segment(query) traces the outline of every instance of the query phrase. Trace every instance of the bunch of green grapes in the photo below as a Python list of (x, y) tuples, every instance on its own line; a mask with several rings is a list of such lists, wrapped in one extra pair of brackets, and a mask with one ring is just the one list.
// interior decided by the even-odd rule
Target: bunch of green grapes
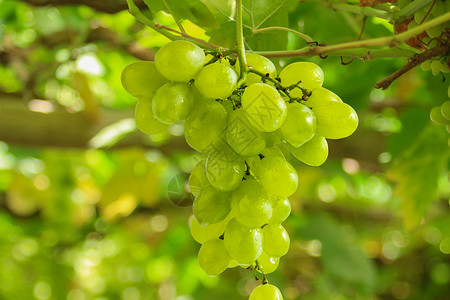
[[(204, 51), (188, 41), (176, 41), (163, 46), (156, 55), (155, 62), (137, 62), (126, 67), (122, 75), (122, 84), (128, 92), (139, 98), (135, 115), (137, 125), (144, 133), (153, 134), (164, 131), (170, 124), (184, 120), (184, 131), (186, 142), (204, 158), (193, 168), (189, 180), (189, 189), (195, 197), (193, 208), (193, 217), (190, 227), (193, 238), (202, 245), (198, 254), (199, 264), (208, 275), (217, 275), (229, 268), (240, 266), (261, 273), (267, 283), (265, 275), (274, 272), (278, 266), (280, 258), (288, 252), (291, 239), (282, 224), (291, 213), (291, 205), (288, 198), (298, 189), (298, 175), (295, 169), (285, 158), (290, 153), (301, 161), (312, 166), (320, 166), (328, 157), (327, 139), (340, 139), (350, 135), (357, 129), (358, 117), (353, 108), (346, 104), (334, 93), (322, 87), (324, 75), (320, 67), (310, 62), (298, 62), (288, 65), (278, 75), (274, 65), (268, 58), (254, 54), (247, 54), (246, 59), (249, 70), (244, 83), (239, 85), (240, 62), (229, 64), (236, 60), (231, 57), (205, 55)], [(268, 283), (255, 289), (249, 299), (281, 300), (282, 296), (277, 288)]]
[[(445, 126), (448, 133), (450, 133), (450, 101), (446, 101), (441, 105), (433, 108), (430, 112), (430, 119), (436, 124), (443, 126)], [(448, 95), (450, 99), (450, 88), (449, 86)], [(450, 139), (449, 141), (449, 147), (450, 145)]]
[[(442, 15), (449, 11), (450, 11), (450, 1), (441, 0), (431, 1), (431, 2), (415, 12), (412, 20), (409, 22), (408, 27), (409, 30), (414, 28), (425, 22)], [(446, 30), (449, 26), (447, 22), (440, 25), (426, 29), (426, 34), (422, 41), (430, 48), (437, 46), (438, 42), (437, 38), (443, 37)], [(399, 8), (402, 9), (414, 1), (411, 0), (399, 0), (398, 3)]]

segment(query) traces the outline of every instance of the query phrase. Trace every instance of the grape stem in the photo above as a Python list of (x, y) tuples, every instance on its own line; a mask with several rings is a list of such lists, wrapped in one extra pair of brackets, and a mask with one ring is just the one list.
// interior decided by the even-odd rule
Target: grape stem
[[(266, 73), (260, 72), (252, 68), (249, 68), (248, 72), (253, 73), (261, 77), (263, 81), (264, 82), (269, 81), (273, 83), (276, 87), (276, 89), (282, 93), (287, 97), (289, 98), (289, 102), (292, 102), (302, 100), (306, 100), (309, 98), (307, 97), (311, 95), (311, 92), (306, 89), (302, 88), (300, 85), (301, 82), (299, 82), (290, 86), (286, 87), (282, 85), (280, 81), (272, 77), (271, 77), (269, 73)], [(296, 88), (300, 89), (303, 93), (303, 98), (293, 97), (290, 95), (290, 91)]]
[(248, 69), (245, 54), (244, 36), (243, 29), (243, 24), (242, 11), (243, 9), (242, 4), (242, 0), (236, 0), (236, 8), (237, 40), (237, 45), (238, 55), (240, 70), (240, 75), (237, 87), (240, 87), (244, 85), (246, 80)]

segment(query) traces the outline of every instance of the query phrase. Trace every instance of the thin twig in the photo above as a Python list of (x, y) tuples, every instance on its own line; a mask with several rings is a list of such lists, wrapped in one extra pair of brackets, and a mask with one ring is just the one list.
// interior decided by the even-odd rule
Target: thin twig
[(442, 44), (444, 45), (439, 45), (424, 52), (416, 55), (409, 60), (407, 64), (397, 71), (376, 83), (374, 85), (375, 88), (385, 90), (392, 84), (392, 82), (408, 71), (419, 65), (425, 61), (430, 59), (436, 57), (443, 55), (448, 55), (450, 48), (449, 44)]
[(294, 30), (290, 28), (277, 26), (272, 26), (274, 27), (269, 27), (258, 29), (256, 29), (252, 30), (253, 34), (257, 34), (269, 31), (285, 31), (290, 32), (298, 36), (307, 42), (311, 42), (310, 43), (314, 42), (314, 39), (307, 35), (298, 31)]
[(426, 30), (426, 29), (434, 27), (444, 23), (450, 20), (450, 11), (440, 16), (429, 21), (410, 30), (391, 36), (350, 42), (327, 46), (308, 46), (297, 50), (289, 51), (266, 51), (254, 52), (258, 54), (269, 57), (279, 57), (302, 56), (311, 56), (344, 50), (366, 47), (385, 46), (393, 48), (400, 45), (410, 38)]
[(174, 12), (169, 5), (166, 0), (163, 0), (163, 2), (166, 7), (168, 11), (172, 16), (172, 17), (176, 23), (178, 27), (179, 28), (181, 33), (187, 34), (183, 27), (176, 16)]

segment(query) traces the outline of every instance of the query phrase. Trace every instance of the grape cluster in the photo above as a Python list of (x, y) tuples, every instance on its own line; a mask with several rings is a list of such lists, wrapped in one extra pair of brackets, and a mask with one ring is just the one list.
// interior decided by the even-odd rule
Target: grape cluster
[[(427, 21), (440, 16), (444, 14), (450, 10), (450, 2), (443, 0), (430, 1), (431, 2), (415, 12), (413, 18), (408, 25), (408, 30), (412, 29)], [(441, 37), (448, 27), (448, 23), (444, 23), (440, 25), (426, 29), (426, 34), (422, 40), (426, 45), (430, 48), (434, 47), (438, 45), (438, 40), (436, 39)], [(398, 3), (400, 10), (410, 4), (414, 0), (399, 0)]]
[[(430, 119), (435, 123), (439, 125), (446, 126), (446, 130), (450, 133), (450, 101), (446, 101), (441, 105), (433, 108), (430, 112)], [(449, 98), (450, 96), (450, 87), (449, 89)], [(450, 144), (450, 139), (449, 141), (449, 146)]]
[[(157, 53), (154, 62), (136, 62), (126, 67), (122, 75), (122, 83), (126, 90), (139, 99), (135, 113), (136, 124), (143, 133), (154, 134), (163, 131), (171, 124), (184, 120), (184, 132), (187, 143), (204, 157), (192, 170), (189, 180), (189, 189), (195, 197), (193, 208), (194, 215), (190, 227), (193, 238), (202, 245), (198, 254), (199, 264), (208, 275), (218, 275), (228, 268), (239, 266), (265, 274), (269, 274), (277, 269), (280, 257), (287, 253), (290, 245), (290, 238), (282, 224), (292, 211), (288, 197), (296, 191), (298, 184), (298, 173), (285, 157), (289, 152), (300, 161), (312, 166), (320, 166), (328, 157), (327, 139), (340, 139), (350, 135), (357, 129), (358, 117), (353, 108), (346, 104), (334, 93), (322, 87), (324, 75), (320, 67), (310, 62), (296, 62), (285, 67), (278, 76), (275, 66), (267, 58), (254, 54), (247, 54), (246, 59), (249, 70), (243, 85), (240, 80), (240, 62), (229, 56), (224, 57), (219, 49), (214, 57), (188, 41), (174, 41), (162, 47)], [(266, 284), (255, 289), (250, 296), (251, 300), (265, 299), (282, 300), (281, 292), (272, 285)]]

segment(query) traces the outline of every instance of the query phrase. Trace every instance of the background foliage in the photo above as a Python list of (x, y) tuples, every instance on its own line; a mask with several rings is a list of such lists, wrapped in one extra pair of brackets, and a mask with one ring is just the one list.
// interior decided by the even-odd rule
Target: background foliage
[[(53, 6), (63, 1), (0, 1), (0, 176), (0, 299), (123, 299), (127, 300), (150, 299), (245, 299), (256, 284), (250, 271), (236, 268), (218, 277), (207, 277), (197, 264), (196, 257), (199, 247), (190, 236), (188, 222), (192, 212), (187, 194), (169, 194), (178, 179), (182, 181), (198, 159), (182, 139), (182, 124), (174, 124), (167, 133), (149, 137), (137, 132), (133, 119), (133, 108), (136, 102), (120, 85), (120, 72), (131, 61), (152, 59), (156, 50), (170, 40), (134, 20), (123, 1), (65, 1), (73, 5)], [(448, 83), (416, 68), (397, 80), (387, 91), (375, 90), (372, 84), (406, 64), (406, 58), (358, 59), (344, 66), (337, 55), (322, 60), (318, 57), (302, 58), (319, 64), (325, 72), (325, 85), (357, 110), (361, 121), (358, 130), (352, 137), (330, 143), (330, 159), (320, 168), (308, 167), (291, 158), (299, 173), (299, 189), (291, 199), (293, 213), (285, 224), (292, 238), (290, 253), (280, 262), (280, 269), (268, 278), (280, 287), (286, 299), (446, 299), (450, 293), (450, 222), (448, 166), (449, 150), (446, 129), (429, 122), (429, 110), (447, 100)], [(318, 41), (332, 44), (357, 40), (364, 16), (336, 9), (334, 1), (247, 0), (244, 20), (247, 48), (254, 51), (297, 49), (307, 45), (297, 35), (281, 31), (256, 32), (268, 26), (284, 26), (308, 34)], [(178, 29), (171, 14), (179, 19), (188, 34), (225, 47), (233, 47), (235, 43), (234, 1), (206, 0), (144, 0), (153, 9), (143, 12), (157, 24)], [(393, 27), (387, 20), (369, 17), (366, 21), (362, 39), (393, 35)], [(273, 58), (278, 68), (301, 58)], [(29, 3), (50, 5), (36, 7)]]

